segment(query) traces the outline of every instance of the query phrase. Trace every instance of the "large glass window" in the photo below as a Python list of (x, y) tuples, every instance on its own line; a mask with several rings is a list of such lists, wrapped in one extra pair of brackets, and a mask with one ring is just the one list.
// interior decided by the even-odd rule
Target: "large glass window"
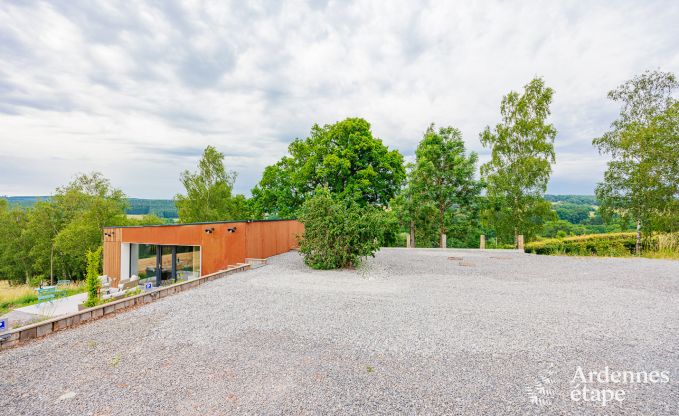
[(155, 282), (156, 276), (157, 245), (141, 244), (131, 244), (130, 249), (130, 276), (136, 275), (139, 276), (141, 283), (145, 283), (147, 281)]
[(178, 280), (187, 280), (200, 277), (200, 247), (194, 246), (176, 246), (176, 270)]
[[(130, 276), (136, 275), (139, 276), (141, 285), (150, 281), (155, 287), (159, 283), (162, 285), (171, 284), (178, 281), (194, 279), (201, 276), (200, 263), (200, 246), (179, 246), (144, 244), (130, 244)], [(158, 280), (157, 270), (160, 275), (160, 283)]]

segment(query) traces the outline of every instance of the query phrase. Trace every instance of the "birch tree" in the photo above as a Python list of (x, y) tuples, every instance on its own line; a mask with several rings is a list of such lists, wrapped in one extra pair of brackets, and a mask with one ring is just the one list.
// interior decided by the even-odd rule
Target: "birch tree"
[(601, 204), (600, 210), (603, 218), (608, 220), (615, 213), (632, 220), (636, 225), (636, 253), (640, 255), (642, 231), (653, 231), (654, 225), (668, 220), (676, 225), (678, 189), (679, 157), (679, 106), (671, 94), (679, 85), (674, 74), (660, 71), (648, 71), (624, 83), (608, 93), (608, 98), (621, 104), (619, 116), (611, 125), (611, 130), (592, 141), (600, 153), (609, 155), (612, 159), (609, 163), (602, 182), (596, 186), (596, 195)]
[(518, 234), (523, 234), (529, 239), (539, 231), (546, 220), (554, 217), (549, 204), (543, 198), (551, 173), (551, 166), (555, 161), (554, 140), (558, 131), (548, 120), (554, 90), (546, 86), (542, 78), (536, 77), (525, 86), (522, 94), (513, 91), (503, 97), (500, 108), (502, 119), (493, 129), (487, 126), (480, 136), (482, 145), (491, 149), (491, 160), (481, 167), (481, 175), (487, 186), (487, 194), (491, 208), (495, 207), (492, 212), (486, 213), (498, 235), (512, 232), (516, 243)]

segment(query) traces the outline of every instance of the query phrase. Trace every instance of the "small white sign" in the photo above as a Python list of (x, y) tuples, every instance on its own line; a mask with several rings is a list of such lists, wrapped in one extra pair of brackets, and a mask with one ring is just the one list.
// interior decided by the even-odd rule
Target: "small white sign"
[(147, 290), (151, 290), (153, 287), (151, 282), (147, 282), (145, 285), (145, 289)]

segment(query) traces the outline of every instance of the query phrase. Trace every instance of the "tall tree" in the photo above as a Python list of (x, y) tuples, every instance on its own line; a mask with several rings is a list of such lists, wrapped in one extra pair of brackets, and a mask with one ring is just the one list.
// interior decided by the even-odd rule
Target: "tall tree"
[(185, 223), (242, 219), (248, 219), (245, 197), (241, 195), (232, 196), (233, 187), (237, 174), (233, 171), (227, 171), (224, 164), (224, 155), (212, 146), (206, 146), (199, 164), (197, 172), (183, 171), (180, 179), (186, 191), (186, 195), (178, 194), (174, 197), (178, 212), (180, 221)]
[(499, 236), (513, 235), (516, 244), (518, 234), (523, 234), (529, 239), (539, 231), (544, 221), (554, 217), (550, 204), (543, 199), (551, 172), (551, 164), (555, 163), (554, 140), (558, 131), (547, 120), (554, 91), (546, 86), (542, 78), (534, 78), (524, 88), (523, 94), (513, 91), (503, 97), (500, 108), (502, 120), (492, 131), (489, 126), (481, 133), (480, 138), (483, 145), (491, 148), (491, 160), (480, 168), (482, 177), (486, 183), (490, 209), (486, 215)]
[(439, 247), (445, 248), (445, 236), (447, 232), (446, 213), (455, 207), (460, 212), (480, 194), (481, 184), (474, 178), (478, 156), (473, 152), (466, 154), (461, 132), (453, 127), (444, 127), (435, 130), (433, 123), (426, 131), (416, 150), (416, 164), (413, 174), (413, 186), (419, 190), (424, 200), (430, 202), (437, 210), (437, 220), (439, 239)]
[(401, 227), (408, 230), (410, 238), (410, 243), (412, 247), (417, 247), (417, 242), (416, 233), (418, 221), (424, 207), (424, 202), (421, 197), (421, 193), (416, 187), (412, 176), (415, 166), (412, 162), (406, 166), (407, 174), (407, 181), (405, 185), (399, 192), (390, 202), (389, 206), (395, 212)]
[(50, 284), (54, 283), (55, 272), (62, 271), (58, 274), (67, 275), (65, 271), (67, 266), (64, 262), (63, 253), (59, 251), (55, 244), (56, 238), (65, 225), (65, 212), (59, 209), (55, 203), (51, 201), (39, 201), (29, 210), (29, 219), (25, 231), (31, 242), (31, 248), (28, 254), (32, 260), (34, 268), (37, 272), (45, 275), (49, 275)]
[(386, 206), (399, 189), (405, 177), (402, 155), (396, 150), (390, 150), (377, 138), (373, 136), (368, 122), (359, 118), (349, 118), (334, 124), (322, 126), (314, 125), (308, 138), (304, 139), (296, 139), (288, 146), (289, 154), (273, 165), (266, 168), (261, 181), (252, 191), (256, 209), (260, 215), (287, 217), (296, 215), (306, 199), (312, 196), (317, 188), (327, 189), (333, 197), (344, 198), (349, 197), (364, 205)]
[(0, 201), (0, 279), (20, 280), (28, 282), (33, 277), (54, 279), (55, 275), (70, 279), (79, 279), (85, 275), (85, 255), (88, 250), (95, 250), (102, 245), (102, 227), (128, 224), (124, 212), (127, 204), (125, 195), (119, 189), (113, 188), (108, 180), (99, 173), (77, 175), (68, 185), (56, 189), (54, 196), (48, 200), (39, 202), (32, 208), (7, 207), (5, 201)]
[(592, 141), (600, 153), (612, 156), (602, 182), (597, 185), (596, 194), (601, 203), (600, 211), (606, 220), (616, 213), (632, 220), (637, 225), (636, 254), (640, 254), (642, 230), (651, 231), (655, 228), (672, 228), (671, 224), (676, 224), (677, 199), (679, 195), (679, 107), (671, 92), (679, 86), (674, 74), (657, 71), (648, 71), (624, 83), (607, 95), (610, 99), (621, 104), (620, 116), (611, 124), (611, 130)]
[(27, 254), (31, 246), (30, 241), (27, 237), (24, 231), (28, 220), (28, 212), (18, 207), (10, 207), (5, 200), (0, 200), (0, 278), (3, 279), (18, 282), (22, 282), (28, 284), (32, 275), (33, 271), (31, 259)]
[(86, 252), (97, 249), (104, 242), (101, 230), (104, 226), (126, 225), (125, 210), (127, 203), (127, 198), (121, 190), (113, 187), (108, 179), (98, 172), (88, 174), (81, 174), (77, 176), (68, 185), (58, 188), (52, 199), (56, 209), (63, 220), (62, 227), (54, 238), (54, 248), (62, 257), (63, 264), (67, 266), (62, 271), (65, 278), (84, 278), (86, 265)]

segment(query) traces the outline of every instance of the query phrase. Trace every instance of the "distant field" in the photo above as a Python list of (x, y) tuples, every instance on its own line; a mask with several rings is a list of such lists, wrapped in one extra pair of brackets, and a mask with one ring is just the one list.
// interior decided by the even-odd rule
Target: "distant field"
[[(126, 214), (132, 218), (141, 218), (145, 215), (155, 215), (161, 218), (176, 219), (178, 215), (174, 200), (168, 199), (152, 199), (128, 198), (128, 202), (129, 206), (126, 210)], [(0, 198), (6, 199), (10, 205), (20, 206), (25, 208), (32, 207), (36, 202), (49, 200), (50, 196), (0, 196)]]

